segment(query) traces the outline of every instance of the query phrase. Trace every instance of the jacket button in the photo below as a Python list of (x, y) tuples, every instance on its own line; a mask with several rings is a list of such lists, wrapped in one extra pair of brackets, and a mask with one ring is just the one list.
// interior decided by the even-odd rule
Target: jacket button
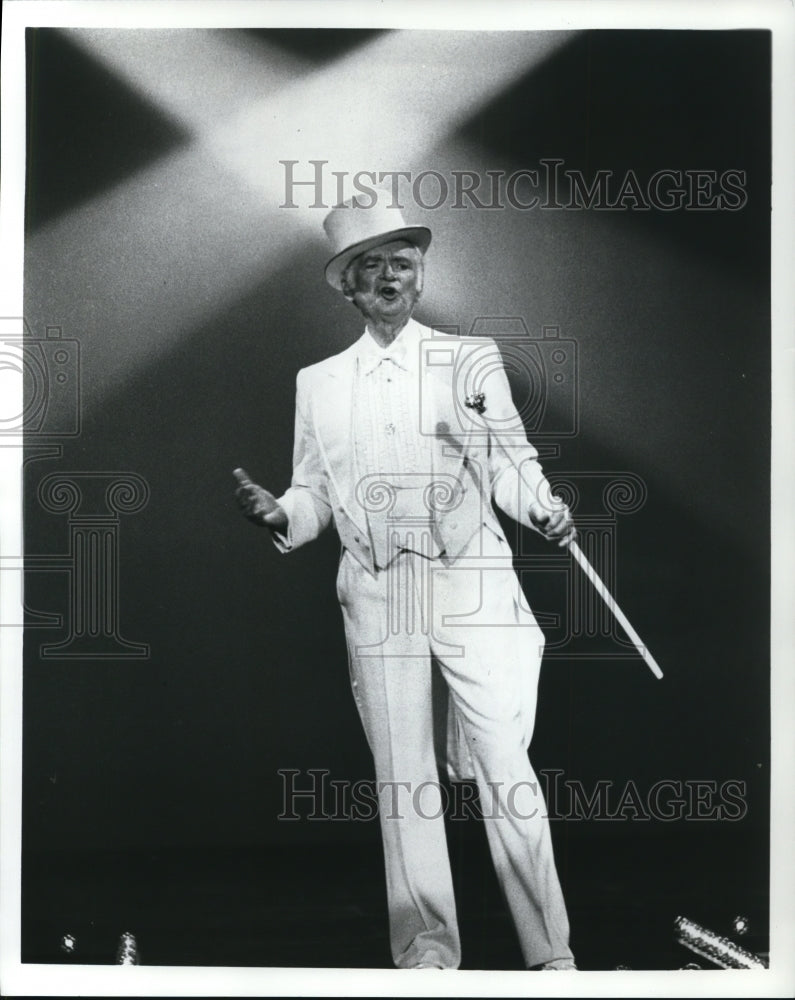
[(360, 540), (359, 536), (354, 536), (354, 541), (359, 544)]

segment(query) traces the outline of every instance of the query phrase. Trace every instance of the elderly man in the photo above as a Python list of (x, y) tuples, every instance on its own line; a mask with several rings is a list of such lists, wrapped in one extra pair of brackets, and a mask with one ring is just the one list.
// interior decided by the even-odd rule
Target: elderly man
[(457, 968), (461, 954), (434, 743), (431, 668), (434, 659), (447, 686), (448, 771), (452, 777), (476, 779), (494, 865), (515, 924), (528, 969), (573, 969), (568, 920), (556, 870), (543, 799), (528, 757), (544, 637), (522, 598), (510, 553), (491, 503), (563, 546), (575, 536), (568, 509), (550, 503), (548, 485), (522, 427), (494, 341), (448, 336), (424, 327), (410, 317), (423, 289), (424, 255), (432, 236), (426, 227), (405, 225), (397, 209), (380, 199), (369, 208), (339, 205), (323, 223), (335, 250), (325, 276), (363, 315), (366, 330), (348, 350), (298, 372), (293, 483), (278, 500), (239, 471), (238, 501), (251, 521), (269, 528), (277, 547), (285, 553), (311, 540), (333, 522), (343, 546), (336, 588), (343, 615), (353, 692), (375, 764), (384, 851), (393, 961), (400, 968)]

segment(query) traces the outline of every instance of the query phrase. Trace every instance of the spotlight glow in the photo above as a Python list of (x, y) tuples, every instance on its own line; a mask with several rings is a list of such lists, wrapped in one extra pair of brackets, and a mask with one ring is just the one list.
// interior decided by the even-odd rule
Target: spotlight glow
[[(85, 402), (89, 411), (122, 380), (176, 346), (196, 326), (207, 321), (305, 248), (307, 239), (324, 245), (321, 211), (279, 209), (284, 200), (284, 170), (279, 160), (322, 158), (339, 171), (410, 169), (477, 109), (572, 38), (571, 33), (391, 32), (364, 45), (316, 71), (261, 39), (226, 32), (74, 30), (67, 36), (194, 136), (193, 141), (33, 232), (27, 246), (28, 269), (42, 269), (30, 286), (28, 313), (41, 317), (69, 316), (99, 378), (86, 382)], [(69, 267), (51, 267), (58, 259), (68, 259)], [(432, 87), (423, 86), (432, 67)]]

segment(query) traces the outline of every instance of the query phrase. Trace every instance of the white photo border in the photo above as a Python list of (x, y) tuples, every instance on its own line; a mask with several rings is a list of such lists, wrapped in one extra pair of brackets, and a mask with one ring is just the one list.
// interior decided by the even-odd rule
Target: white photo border
[[(287, 0), (235, 2), (178, 0), (11, 0), (5, 4), (2, 40), (2, 189), (0, 195), (0, 316), (22, 316), (23, 211), (25, 167), (25, 28), (30, 27), (352, 27), (418, 27), (443, 30), (467, 30), (700, 29), (762, 28), (772, 31), (773, 87), (772, 341), (772, 689), (771, 970), (763, 972), (663, 972), (579, 973), (543, 979), (543, 990), (549, 996), (791, 996), (795, 987), (795, 896), (793, 767), (795, 744), (789, 711), (795, 706), (793, 594), (795, 482), (792, 439), (795, 360), (795, 302), (792, 276), (795, 272), (793, 108), (795, 104), (795, 9), (789, 0), (730, 2), (611, 2), (607, 0), (496, 3), (429, 0), (420, 5), (388, 0), (375, 4), (345, 0)], [(406, 976), (400, 971), (319, 969), (52, 966), (20, 964), (20, 920), (22, 635), (20, 629), (1, 629), (0, 636), (1, 825), (0, 830), (0, 989), (5, 995), (316, 996), (420, 995), (501, 996), (525, 995), (530, 989), (525, 974), (467, 971), (439, 977), (432, 971)], [(9, 438), (0, 450), (2, 545), (5, 553), (22, 551), (20, 444)], [(4, 581), (0, 619), (21, 601), (13, 583)]]

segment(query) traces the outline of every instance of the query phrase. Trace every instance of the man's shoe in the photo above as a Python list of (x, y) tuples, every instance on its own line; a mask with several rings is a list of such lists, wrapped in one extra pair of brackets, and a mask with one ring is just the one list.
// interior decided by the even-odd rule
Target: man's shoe
[(577, 967), (573, 959), (566, 958), (553, 960), (531, 967), (531, 971), (577, 971)]

